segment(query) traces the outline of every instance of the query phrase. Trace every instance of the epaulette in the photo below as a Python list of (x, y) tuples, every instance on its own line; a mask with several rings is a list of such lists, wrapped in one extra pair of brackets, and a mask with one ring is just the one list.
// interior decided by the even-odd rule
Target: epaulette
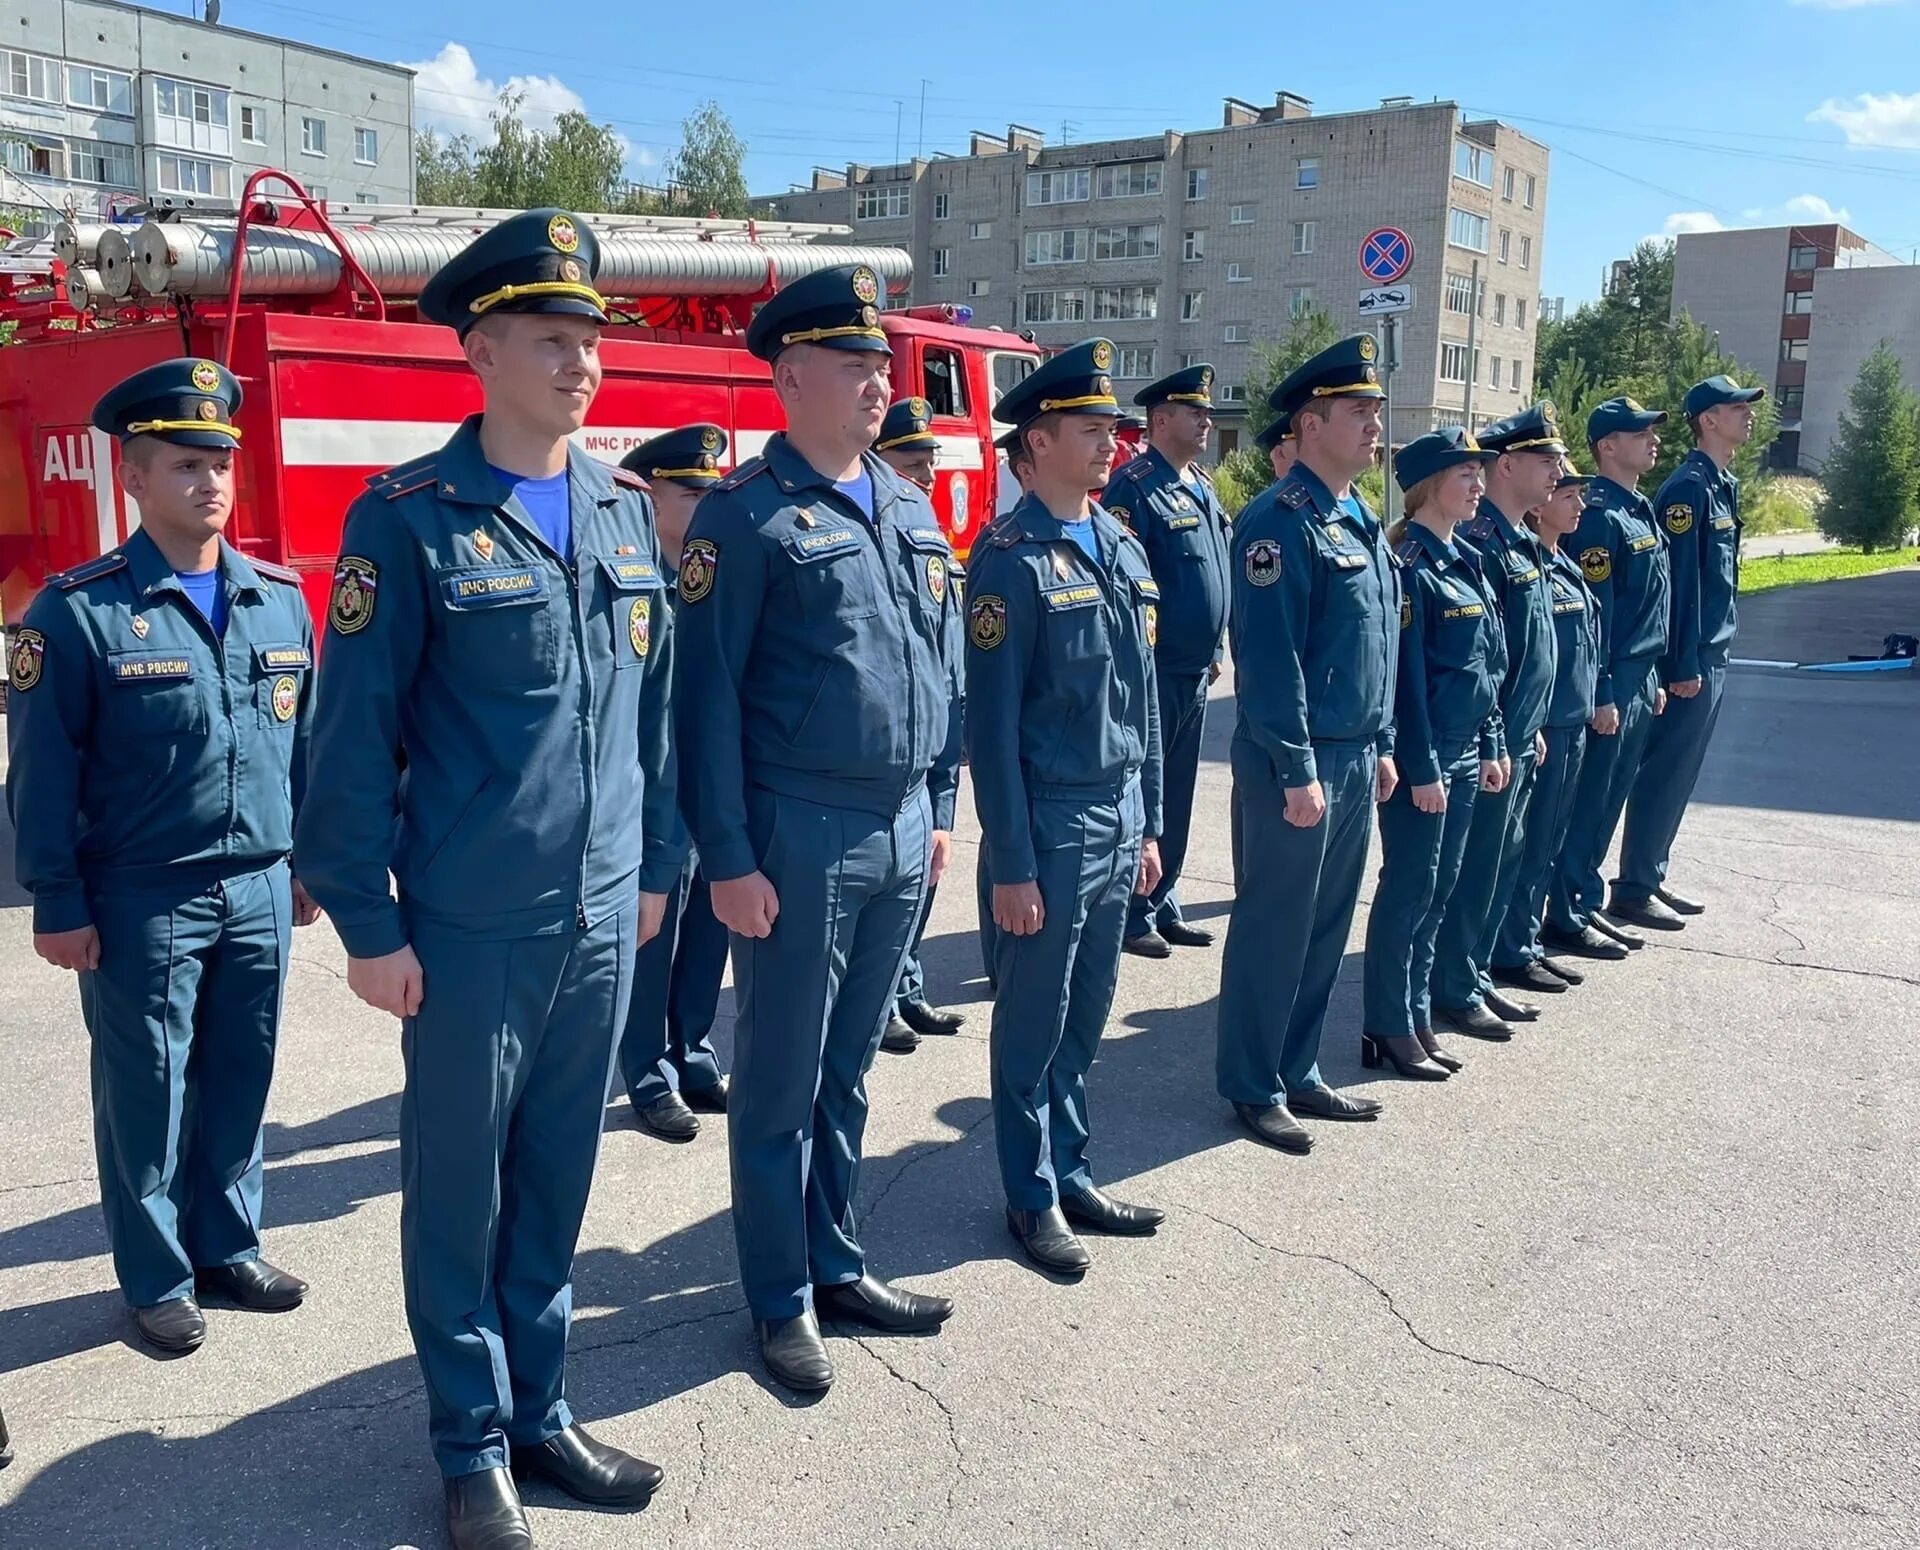
[(718, 490), (728, 491), (739, 488), (758, 475), (768, 471), (769, 465), (763, 456), (757, 456), (739, 465), (713, 487)]
[(255, 571), (261, 575), (283, 583), (298, 586), (302, 579), (299, 573), (291, 568), (249, 556), (249, 562)]
[(1417, 538), (1406, 537), (1394, 551), (1395, 558), (1405, 565), (1410, 565), (1419, 557), (1422, 547)]
[(1494, 521), (1490, 515), (1483, 513), (1474, 517), (1465, 530), (1469, 537), (1480, 540), (1493, 536), (1496, 531)]
[(1304, 483), (1293, 482), (1284, 484), (1274, 492), (1276, 503), (1296, 511), (1311, 502), (1311, 494)]
[(1009, 549), (1021, 542), (1024, 536), (1024, 531), (1018, 522), (1013, 520), (1010, 515), (995, 520), (988, 530), (986, 536), (989, 542), (1002, 549)]
[(610, 466), (609, 472), (614, 484), (644, 492), (650, 492), (650, 486), (644, 478), (632, 470), (617, 466)]
[(369, 489), (388, 501), (436, 482), (437, 450), (369, 477), (366, 482)]
[(1142, 482), (1152, 471), (1153, 463), (1143, 455), (1137, 455), (1120, 469), (1121, 475), (1136, 483)]
[(116, 551), (104, 555), (49, 578), (48, 585), (63, 590), (69, 590), (97, 577), (109, 574), (126, 566), (128, 562), (124, 554)]

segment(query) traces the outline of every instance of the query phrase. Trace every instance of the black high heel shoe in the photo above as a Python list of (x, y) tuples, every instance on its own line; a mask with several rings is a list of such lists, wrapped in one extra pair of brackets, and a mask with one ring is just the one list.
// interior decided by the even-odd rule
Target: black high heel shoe
[(1415, 1036), (1430, 1060), (1451, 1072), (1463, 1070), (1465, 1062), (1445, 1049), (1431, 1030), (1416, 1029)]
[(1363, 1068), (1378, 1069), (1384, 1060), (1390, 1063), (1399, 1075), (1409, 1079), (1427, 1081), (1445, 1081), (1451, 1073), (1447, 1068), (1429, 1059), (1424, 1048), (1416, 1038), (1409, 1036), (1380, 1036), (1364, 1033), (1361, 1038), (1361, 1055)]

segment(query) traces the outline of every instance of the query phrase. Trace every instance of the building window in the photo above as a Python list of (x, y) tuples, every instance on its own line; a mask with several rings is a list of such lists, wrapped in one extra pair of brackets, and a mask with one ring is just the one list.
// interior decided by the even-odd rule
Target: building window
[(1536, 195), (1536, 176), (1529, 174), (1525, 182), (1525, 192), (1523, 202), (1525, 208), (1530, 209), (1534, 208)]
[(1515, 328), (1523, 330), (1527, 327), (1527, 301), (1523, 298), (1516, 298), (1515, 305)]
[(1205, 230), (1188, 230), (1183, 233), (1182, 262), (1194, 262), (1202, 260), (1205, 255)]
[(66, 69), (67, 100), (70, 106), (119, 115), (131, 115), (131, 77), (124, 73), (80, 65), (68, 65)]
[(1297, 189), (1310, 189), (1318, 187), (1320, 178), (1320, 161), (1318, 157), (1303, 157), (1296, 160), (1296, 181), (1295, 185)]
[(891, 312), (904, 311), (911, 308), (914, 304), (910, 293), (903, 292), (898, 294), (888, 293), (884, 299), (883, 310)]
[(1789, 249), (1789, 270), (1796, 272), (1811, 271), (1817, 267), (1818, 249), (1811, 245), (1795, 245)]
[(969, 295), (973, 297), (985, 296), (990, 294), (990, 280), (983, 278), (969, 280)]
[(1515, 195), (1516, 171), (1513, 167), (1508, 167), (1503, 170), (1501, 199), (1506, 202), (1512, 202)]
[(1312, 310), (1314, 303), (1314, 290), (1312, 286), (1293, 286), (1288, 288), (1288, 317), (1297, 320), (1303, 318)]
[(1455, 383), (1464, 383), (1467, 379), (1467, 348), (1465, 344), (1443, 341), (1440, 350), (1440, 380)]
[(1025, 323), (1034, 324), (1076, 322), (1084, 322), (1086, 318), (1086, 292), (1078, 289), (1028, 291), (1024, 293), (1022, 303), (1022, 318)]
[(1807, 360), (1809, 341), (1803, 337), (1799, 339), (1781, 339), (1781, 359), (1785, 362), (1803, 362)]
[(1522, 234), (1519, 245), (1519, 267), (1525, 270), (1530, 268), (1532, 252), (1532, 239), (1530, 235)]
[[(231, 191), (230, 167), (199, 158), (170, 154), (162, 154), (157, 157), (157, 183), (162, 192), (227, 197)], [(309, 190), (318, 198), (321, 191)]]
[(327, 154), (327, 126), (325, 120), (311, 116), (302, 116), (302, 150), (304, 154), (323, 156)]
[(354, 132), (355, 162), (366, 165), (376, 165), (378, 160), (378, 135), (375, 129), (357, 127)]
[(231, 115), (229, 94), (225, 91), (164, 78), (154, 78), (155, 139), (160, 146), (225, 155), (230, 152)]
[(66, 175), (64, 143), (56, 138), (29, 137), (21, 134), (0, 135), (0, 155), (6, 168), (22, 176), (42, 178), (62, 178)]
[(1155, 161), (1104, 165), (1096, 170), (1095, 193), (1098, 199), (1158, 195), (1161, 191), (1163, 162)]
[(1184, 370), (1203, 364), (1203, 356), (1196, 352), (1184, 352), (1180, 358), (1180, 369)]
[(934, 197), (932, 219), (937, 220), (946, 220), (949, 215), (950, 196), (946, 193), (936, 193)]
[(137, 186), (134, 146), (116, 143), (77, 139), (69, 145), (68, 176), (73, 180), (131, 189)]
[(1493, 156), (1490, 150), (1466, 140), (1456, 140), (1454, 148), (1454, 175), (1490, 190), (1493, 185)]
[(1088, 233), (1086, 228), (1059, 228), (1033, 231), (1026, 233), (1024, 259), (1026, 267), (1038, 267), (1056, 264), (1085, 262), (1088, 254)]
[(1490, 385), (1496, 389), (1502, 386), (1503, 361), (1500, 357), (1494, 356), (1491, 361), (1491, 374)]
[(307, 191), (312, 198), (317, 201), (324, 201), (328, 196), (328, 189), (326, 185), (308, 184)]
[(1506, 308), (1507, 298), (1504, 293), (1494, 293), (1493, 323), (1498, 326), (1504, 326), (1506, 318)]
[(1792, 290), (1785, 293), (1784, 315), (1811, 315), (1813, 294), (1811, 290)]
[(932, 272), (934, 277), (945, 277), (950, 274), (951, 254), (951, 249), (946, 247), (932, 248)]
[(1097, 228), (1093, 234), (1093, 256), (1096, 261), (1123, 259), (1152, 259), (1160, 257), (1162, 228), (1158, 223)]
[(1143, 320), (1157, 318), (1157, 285), (1096, 286), (1092, 293), (1093, 303), (1092, 316), (1097, 321), (1126, 320)]
[(254, 144), (265, 144), (264, 112), (261, 108), (252, 106), (242, 106), (240, 110), (240, 135), (243, 142)]
[(1803, 410), (1805, 389), (1803, 385), (1794, 384), (1781, 386), (1778, 391), (1778, 408), (1782, 416), (1797, 415)]
[(868, 220), (905, 218), (911, 214), (911, 184), (891, 184), (876, 186), (862, 186), (856, 191), (855, 220)]
[(969, 233), (970, 240), (983, 240), (991, 237), (994, 224), (990, 221), (977, 221), (970, 224)]
[(1204, 200), (1207, 196), (1209, 169), (1202, 167), (1187, 170), (1186, 199), (1190, 202)]
[(1090, 169), (1084, 167), (1030, 172), (1027, 178), (1027, 204), (1034, 205), (1087, 201), (1089, 197), (1091, 176)]
[(1490, 222), (1488, 217), (1457, 208), (1451, 208), (1449, 212), (1448, 240), (1453, 245), (1484, 254), (1488, 249)]
[(1292, 253), (1298, 256), (1309, 255), (1313, 253), (1317, 236), (1317, 221), (1299, 221), (1292, 224)]
[(1157, 375), (1157, 352), (1154, 346), (1123, 346), (1118, 346), (1118, 368), (1115, 374), (1118, 378), (1129, 379), (1152, 378)]
[(1516, 391), (1523, 390), (1522, 373), (1522, 363), (1520, 358), (1512, 358), (1510, 362), (1510, 385)]
[(61, 69), (58, 61), (18, 51), (0, 50), (0, 90), (7, 95), (55, 104), (60, 100), (61, 84)]
[(1502, 228), (1499, 233), (1498, 250), (1498, 262), (1504, 264), (1509, 263), (1512, 233), (1510, 229)]
[(1199, 290), (1190, 290), (1182, 293), (1181, 308), (1181, 320), (1187, 322), (1198, 320), (1202, 314), (1204, 292)]
[(1218, 392), (1222, 403), (1244, 403), (1246, 399), (1246, 387), (1242, 384), (1223, 384)]
[(1248, 283), (1254, 278), (1250, 267), (1239, 262), (1229, 263), (1227, 274), (1228, 283)]
[(1230, 205), (1230, 224), (1237, 225), (1245, 225), (1254, 224), (1256, 220), (1256, 214), (1254, 205), (1242, 203)]
[(1463, 316), (1472, 314), (1473, 283), (1470, 276), (1450, 272), (1446, 274), (1444, 303), (1446, 310)]
[(1237, 323), (1226, 324), (1223, 333), (1223, 341), (1230, 344), (1248, 342), (1248, 325)]

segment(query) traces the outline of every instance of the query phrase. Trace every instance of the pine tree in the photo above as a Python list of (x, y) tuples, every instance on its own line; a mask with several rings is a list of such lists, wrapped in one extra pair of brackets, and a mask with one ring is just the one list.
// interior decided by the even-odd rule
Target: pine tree
[(1863, 362), (1839, 421), (1839, 430), (1829, 452), (1822, 476), (1828, 499), (1817, 516), (1821, 530), (1839, 542), (1857, 545), (1867, 551), (1894, 546), (1914, 523), (1916, 495), (1920, 495), (1920, 401), (1904, 382), (1898, 359), (1884, 340)]

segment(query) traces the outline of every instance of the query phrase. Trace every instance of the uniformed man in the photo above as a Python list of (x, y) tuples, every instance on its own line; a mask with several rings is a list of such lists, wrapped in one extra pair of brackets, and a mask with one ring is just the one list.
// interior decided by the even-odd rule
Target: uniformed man
[(721, 483), (698, 511), (680, 569), (684, 649), (676, 720), (686, 816), (710, 879), (714, 911), (731, 932), (739, 1007), (729, 1111), (733, 1221), (746, 1297), (768, 1371), (791, 1388), (820, 1391), (833, 1381), (815, 1310), (897, 1332), (936, 1329), (952, 1312), (949, 1300), (897, 1289), (867, 1271), (852, 1213), (867, 1109), (865, 1081), (926, 889), (946, 866), (951, 837), (934, 826), (957, 781), (960, 721), (941, 642), (953, 559), (928, 500), (871, 452), (889, 401), (891, 350), (879, 322), (880, 282), (867, 266), (838, 266), (790, 283), (763, 306), (747, 332), (748, 349), (767, 362), (789, 427)]
[[(1461, 1033), (1496, 1041), (1512, 1038), (1512, 1020), (1530, 1020), (1538, 1013), (1496, 991), (1489, 966), (1523, 848), (1527, 808), (1544, 743), (1540, 734), (1554, 682), (1556, 651), (1545, 551), (1522, 519), (1551, 497), (1565, 451), (1552, 403), (1543, 401), (1476, 433), (1480, 447), (1497, 454), (1486, 470), (1487, 491), (1475, 521), (1465, 530), (1504, 626), (1505, 646), (1500, 705), (1505, 729), (1505, 781), (1478, 796), (1457, 883), (1437, 937), (1432, 985), (1434, 1019)], [(1530, 964), (1501, 980), (1539, 990), (1564, 991), (1565, 983)]]
[[(650, 1134), (672, 1142), (692, 1141), (700, 1131), (699, 1113), (725, 1111), (728, 1083), (711, 1040), (727, 959), (728, 933), (713, 915), (707, 879), (691, 849), (672, 889), (660, 932), (637, 950), (631, 1003), (618, 1054), (635, 1121)], [(694, 509), (721, 476), (719, 464), (729, 448), (725, 430), (712, 423), (695, 423), (652, 438), (625, 454), (620, 465), (648, 482), (668, 605), (677, 609), (677, 571)], [(678, 843), (686, 843), (683, 822)]]
[(1115, 452), (1112, 342), (1096, 338), (1060, 352), (1002, 397), (993, 414), (1020, 431), (1033, 466), (1030, 493), (976, 545), (967, 623), (968, 753), (982, 829), (981, 888), (996, 927), (991, 1072), (996, 1140), (1010, 1230), (1036, 1265), (1077, 1276), (1092, 1262), (1068, 1220), (1105, 1232), (1142, 1236), (1158, 1228), (1164, 1212), (1117, 1201), (1095, 1186), (1086, 1156), (1090, 1128), (1084, 1086), (1112, 1003), (1129, 898), (1150, 891), (1158, 879), (1162, 797), (1153, 649), (1162, 595), (1140, 543), (1085, 493), (1106, 482)]
[(1157, 380), (1137, 393), (1133, 401), (1146, 409), (1148, 441), (1143, 453), (1114, 473), (1100, 504), (1131, 530), (1147, 553), (1160, 593), (1158, 634), (1153, 656), (1162, 726), (1165, 820), (1160, 840), (1163, 875), (1150, 894), (1135, 896), (1129, 905), (1124, 950), (1143, 957), (1166, 958), (1175, 946), (1209, 947), (1215, 935), (1184, 920), (1176, 893), (1187, 849), (1209, 688), (1220, 675), (1228, 608), (1227, 551), (1229, 520), (1200, 464), (1212, 430), (1212, 366), (1201, 363)]
[(1694, 385), (1682, 406), (1696, 444), (1662, 486), (1655, 500), (1671, 570), (1671, 612), (1667, 648), (1659, 673), (1667, 694), (1667, 707), (1649, 734), (1646, 753), (1625, 809), (1620, 875), (1612, 887), (1611, 913), (1617, 918), (1662, 929), (1674, 929), (1678, 917), (1701, 914), (1705, 905), (1674, 892), (1666, 883), (1672, 845), (1698, 778), (1719, 712), (1735, 624), (1740, 540), (1739, 485), (1729, 468), (1736, 451), (1751, 438), (1755, 403), (1766, 395), (1763, 387), (1743, 387), (1722, 374)]
[[(1011, 482), (1018, 489), (1015, 498), (1002, 506), (999, 515), (1010, 513), (1032, 489), (1033, 463), (1022, 432), (1016, 427), (997, 438), (994, 444), (1002, 454), (1006, 478), (1003, 483)], [(991, 894), (985, 866), (976, 865), (976, 898), (978, 927), (984, 976), (990, 991), (997, 989), (995, 974), (996, 953)]]
[(1250, 502), (1234, 523), (1231, 562), (1238, 721), (1231, 756), (1241, 827), (1235, 872), (1240, 882), (1229, 922), (1218, 1016), (1218, 1089), (1256, 1137), (1283, 1150), (1305, 1152), (1313, 1143), (1292, 1110), (1330, 1119), (1373, 1119), (1382, 1105), (1336, 1092), (1323, 1083), (1316, 1063), (1322, 1028), (1356, 904), (1375, 804), (1389, 799), (1396, 782), (1392, 717), (1401, 598), (1394, 562), (1378, 520), (1352, 486), (1373, 463), (1380, 440), (1381, 399), (1372, 335), (1345, 338), (1300, 366), (1272, 392), (1271, 407), (1290, 418), (1299, 453), (1291, 473)]
[(1291, 430), (1291, 417), (1280, 413), (1255, 437), (1256, 443), (1268, 452), (1273, 477), (1276, 481), (1286, 478), (1291, 470), (1297, 455), (1297, 441)]
[(1546, 947), (1578, 956), (1608, 958), (1607, 941), (1631, 947), (1643, 940), (1599, 911), (1603, 896), (1602, 867), (1655, 717), (1665, 709), (1665, 691), (1657, 684), (1657, 665), (1666, 645), (1670, 599), (1669, 564), (1653, 506), (1636, 485), (1657, 459), (1665, 410), (1647, 410), (1629, 397), (1615, 397), (1594, 408), (1586, 430), (1599, 475), (1590, 483), (1579, 525), (1567, 543), (1599, 605), (1600, 647), (1593, 716), (1565, 844), (1557, 869), (1540, 938)]
[(165, 1353), (193, 1351), (207, 1335), (198, 1297), (214, 1296), (254, 1310), (287, 1310), (302, 1301), (307, 1284), (261, 1258), (262, 1117), (272, 1075), (292, 926), (317, 915), (289, 868), (294, 819), (303, 799), (314, 640), (295, 572), (246, 556), (223, 538), (234, 513), (240, 382), (213, 361), (181, 359), (143, 369), (107, 393), (93, 409), (93, 427), (120, 440), (119, 484), (141, 515), (132, 537), (104, 555), (50, 580), (14, 634), (9, 655), (9, 800), (18, 880), (33, 898), (33, 948), (42, 959), (79, 974), (82, 1009), (92, 1042), (92, 1093), (102, 1204), (116, 1277), (144, 1341)]
[[(879, 1047), (892, 1053), (911, 1053), (924, 1036), (954, 1035), (966, 1023), (964, 1014), (931, 1005), (925, 997), (925, 974), (920, 958), (921, 941), (933, 907), (935, 888), (928, 886)], [(890, 406), (873, 451), (899, 474), (915, 483), (931, 500), (939, 451), (938, 437), (931, 431), (931, 410), (927, 399), (913, 395)], [(963, 575), (956, 561), (949, 570), (943, 650), (949, 665), (954, 694), (963, 695)], [(954, 814), (951, 808), (934, 813), (936, 829), (951, 831)]]
[(658, 1467), (596, 1440), (575, 1422), (563, 1394), (574, 1251), (592, 1176), (616, 1041), (629, 1007), (635, 950), (657, 933), (680, 865), (666, 719), (673, 633), (645, 481), (570, 448), (601, 383), (598, 241), (579, 217), (549, 208), (502, 220), (436, 273), (418, 298), (420, 317), (455, 329), (485, 403), (440, 450), (376, 477), (348, 514), (331, 597), (307, 804), (297, 833), (296, 859), (347, 947), (350, 987), (366, 1003), (403, 1019), (402, 1269), (408, 1319), (426, 1382), (431, 1438), (456, 1549), (518, 1550), (532, 1541), (509, 1468), (602, 1506), (640, 1505), (662, 1480)]
[[(1522, 855), (1496, 943), (1493, 964), (1496, 978), (1531, 963), (1569, 984), (1584, 983), (1584, 975), (1567, 960), (1547, 955), (1539, 940), (1553, 867), (1564, 846), (1593, 707), (1599, 643), (1597, 605), (1576, 561), (1561, 546), (1577, 525), (1590, 479), (1564, 461), (1552, 497), (1527, 520), (1549, 557), (1547, 565), (1556, 637), (1556, 677), (1542, 733), (1548, 751), (1540, 763), (1528, 816)], [(1628, 949), (1610, 941), (1594, 951), (1601, 956), (1625, 959)]]

